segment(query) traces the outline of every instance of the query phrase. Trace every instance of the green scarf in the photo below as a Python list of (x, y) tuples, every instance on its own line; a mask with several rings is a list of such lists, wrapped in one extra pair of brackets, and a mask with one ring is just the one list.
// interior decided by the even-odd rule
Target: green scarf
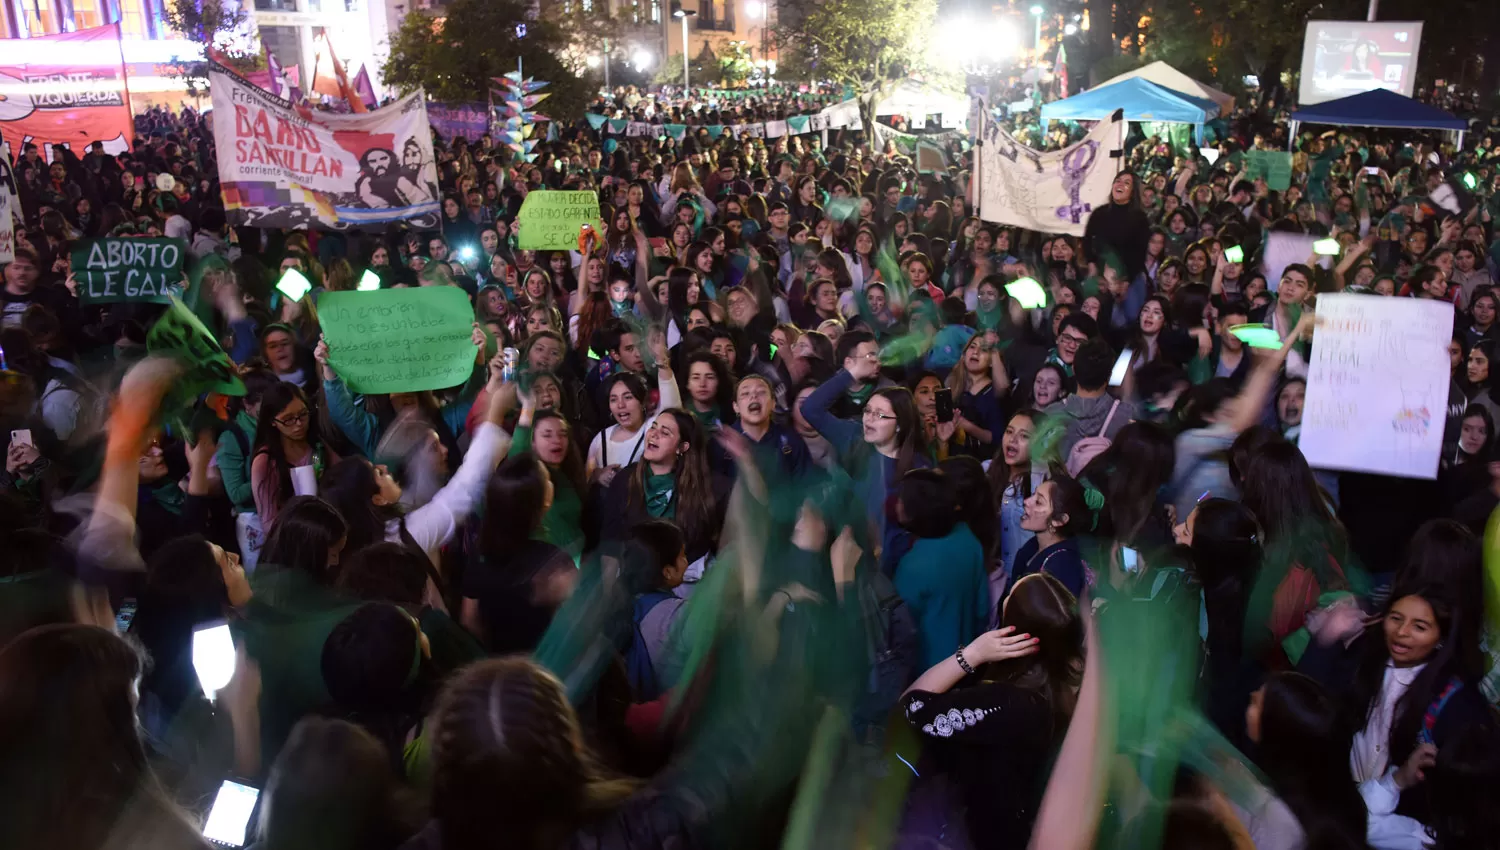
[(863, 410), (866, 404), (873, 395), (877, 387), (874, 381), (861, 388), (848, 390), (846, 394), (848, 398), (858, 409)]
[(644, 497), (648, 514), (654, 518), (669, 519), (675, 518), (675, 472), (659, 475), (647, 471), (644, 482)]
[(693, 416), (706, 431), (711, 431), (722, 424), (721, 410), (717, 403), (712, 403), (708, 411), (699, 411), (694, 405), (689, 405), (690, 411)]

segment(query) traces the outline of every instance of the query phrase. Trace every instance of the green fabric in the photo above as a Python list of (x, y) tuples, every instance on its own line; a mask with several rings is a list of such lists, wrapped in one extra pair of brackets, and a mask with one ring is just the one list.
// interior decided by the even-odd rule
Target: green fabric
[(431, 650), (431, 667), (442, 674), (454, 671), (474, 661), (484, 658), (486, 654), (483, 646), (468, 632), (443, 611), (429, 607), (423, 609), (418, 619), (422, 633), (427, 636)]
[(689, 411), (702, 427), (707, 431), (712, 431), (723, 423), (719, 404), (713, 403), (708, 411), (699, 411), (694, 403), (689, 405)]
[(1207, 356), (1197, 355), (1188, 363), (1187, 372), (1189, 382), (1195, 386), (1206, 382), (1213, 377), (1213, 368)]
[[(542, 527), (535, 537), (564, 550), (577, 562), (582, 553), (584, 542), (582, 523), (583, 506), (581, 497), (567, 477), (555, 466), (547, 464), (554, 486), (553, 503), (544, 516)], [(532, 426), (517, 426), (510, 451), (512, 455), (529, 450), (532, 444)]]
[(649, 515), (655, 518), (675, 519), (674, 493), (675, 489), (675, 472), (662, 475), (648, 473), (645, 477), (645, 504)]
[(180, 485), (179, 480), (169, 474), (163, 483), (154, 486), (142, 484), (143, 493), (152, 500), (174, 515), (180, 515), (185, 501), (185, 494)]
[(277, 568), (263, 561), (251, 578), (253, 596), (245, 611), (245, 619), (234, 627), (250, 655), (259, 665), (262, 679), (261, 734), (263, 764), (269, 764), (299, 718), (331, 701), (321, 674), (322, 646), (333, 629), (356, 609), (360, 603), (340, 597), (333, 589), (319, 584), (302, 570)]

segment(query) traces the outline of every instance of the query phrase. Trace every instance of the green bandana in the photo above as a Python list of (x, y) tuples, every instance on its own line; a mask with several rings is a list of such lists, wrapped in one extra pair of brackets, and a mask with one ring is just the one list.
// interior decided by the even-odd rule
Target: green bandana
[(644, 484), (644, 497), (648, 514), (654, 518), (669, 519), (675, 518), (675, 473), (657, 475), (647, 472)]

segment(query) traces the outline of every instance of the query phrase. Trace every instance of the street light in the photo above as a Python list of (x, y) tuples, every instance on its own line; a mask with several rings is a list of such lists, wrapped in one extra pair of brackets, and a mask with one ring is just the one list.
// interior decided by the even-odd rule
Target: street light
[(683, 9), (677, 0), (672, 3), (672, 16), (680, 19), (682, 28), (683, 71), (684, 77), (684, 90), (686, 91), (689, 87), (688, 26), (688, 19), (697, 16), (697, 11)]
[(1034, 37), (1034, 51), (1040, 56), (1040, 44), (1042, 20), (1045, 10), (1039, 3), (1030, 7), (1030, 14), (1035, 18)]
[(761, 0), (749, 0), (746, 5), (746, 14), (753, 20), (761, 21), (761, 61), (768, 60), (767, 37), (767, 29), (769, 14), (769, 3)]
[(643, 47), (636, 47), (631, 56), (631, 61), (637, 72), (641, 72), (650, 66), (653, 58), (652, 54)]
[(1078, 31), (1076, 24), (1069, 23), (1064, 26), (1064, 34), (1068, 36), (1075, 35)]

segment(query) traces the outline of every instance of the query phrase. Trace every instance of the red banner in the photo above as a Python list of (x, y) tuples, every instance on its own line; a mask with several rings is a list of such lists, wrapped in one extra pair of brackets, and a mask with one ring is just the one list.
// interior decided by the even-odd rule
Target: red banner
[(0, 39), (0, 133), (18, 157), (26, 141), (44, 145), (66, 142), (80, 156), (88, 144), (101, 140), (111, 152), (127, 150), (134, 136), (133, 120), (127, 93), (127, 80), (121, 52), (118, 23), (75, 32), (25, 39)]

